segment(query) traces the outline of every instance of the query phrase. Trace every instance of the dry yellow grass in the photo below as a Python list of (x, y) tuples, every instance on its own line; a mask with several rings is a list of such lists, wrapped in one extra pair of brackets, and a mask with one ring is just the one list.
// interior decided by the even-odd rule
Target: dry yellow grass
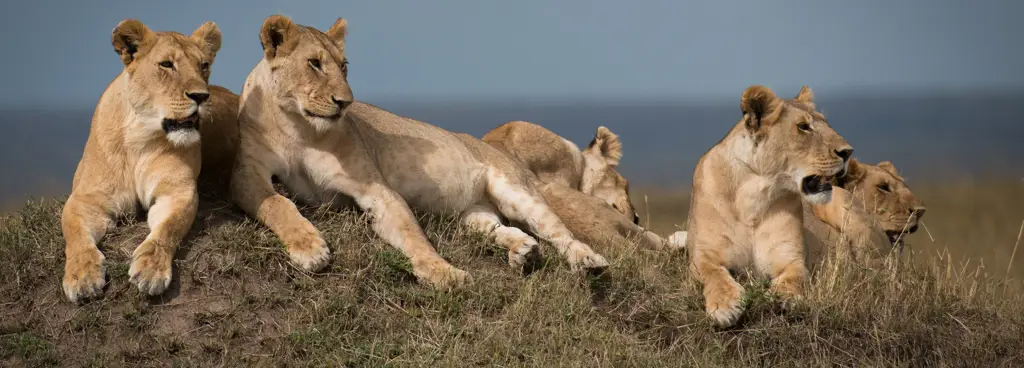
[[(748, 281), (748, 312), (736, 329), (714, 330), (704, 316), (700, 291), (685, 270), (686, 256), (639, 249), (629, 244), (596, 245), (614, 266), (598, 279), (575, 274), (547, 247), (547, 265), (527, 277), (508, 270), (504, 253), (482, 235), (465, 231), (451, 219), (426, 217), (421, 220), (440, 253), (454, 264), (473, 273), (476, 282), (452, 292), (436, 291), (416, 284), (402, 255), (377, 239), (358, 213), (305, 208), (305, 212), (329, 240), (334, 257), (325, 272), (310, 274), (292, 267), (278, 239), (226, 203), (205, 202), (203, 212), (177, 256), (173, 286), (164, 297), (144, 298), (127, 282), (127, 262), (131, 249), (146, 236), (145, 223), (133, 219), (110, 233), (103, 245), (109, 277), (105, 298), (78, 307), (62, 297), (63, 246), (59, 228), (60, 202), (33, 203), (0, 220), (0, 366), (129, 366), (133, 365), (226, 366), (641, 366), (1024, 366), (1024, 300), (1015, 282), (1002, 277), (1024, 212), (1021, 207), (1024, 190), (1019, 184), (968, 184), (915, 188), (930, 207), (925, 221), (936, 243), (922, 231), (910, 238), (918, 261), (874, 272), (831, 261), (814, 276), (807, 300), (788, 313), (779, 309), (762, 281)], [(648, 197), (652, 227), (663, 235), (685, 220), (685, 195), (651, 193)], [(953, 255), (973, 256), (971, 263), (935, 251), (945, 245)], [(648, 218), (643, 198), (639, 198), (641, 218)], [(986, 257), (985, 268), (978, 269), (978, 257)], [(1023, 265), (1012, 268), (1015, 276), (1024, 273)]]

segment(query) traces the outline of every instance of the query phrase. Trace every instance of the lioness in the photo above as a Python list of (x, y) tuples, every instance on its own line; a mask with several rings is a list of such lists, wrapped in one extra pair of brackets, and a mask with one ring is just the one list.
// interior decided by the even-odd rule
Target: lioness
[(707, 313), (720, 327), (735, 324), (742, 313), (742, 287), (728, 272), (752, 264), (757, 272), (772, 277), (771, 290), (788, 300), (801, 296), (807, 276), (804, 257), (802, 198), (811, 203), (827, 203), (831, 196), (830, 179), (843, 171), (853, 151), (852, 147), (828, 125), (823, 115), (815, 110), (812, 91), (806, 85), (793, 100), (780, 99), (767, 87), (757, 85), (746, 88), (741, 99), (742, 118), (726, 136), (701, 157), (695, 169), (687, 227), (686, 248), (692, 252), (690, 270), (703, 285)]
[(511, 121), (494, 128), (483, 136), (482, 140), (496, 147), (513, 157), (545, 183), (556, 183), (602, 199), (633, 222), (639, 225), (639, 218), (630, 200), (628, 181), (616, 170), (622, 156), (622, 146), (618, 136), (603, 126), (598, 127), (596, 134), (586, 149), (582, 151), (572, 142), (539, 125), (524, 121)]
[(926, 209), (923, 203), (914, 196), (891, 162), (883, 161), (876, 165), (862, 163), (852, 158), (844, 175), (837, 177), (833, 192), (833, 199), (828, 203), (805, 206), (805, 226), (816, 240), (841, 246), (852, 252), (852, 256), (858, 260), (868, 261), (896, 247), (900, 251), (906, 235), (916, 232)]
[[(103, 264), (104, 256), (96, 245), (117, 216), (134, 213), (137, 204), (148, 211), (149, 236), (134, 250), (129, 271), (130, 279), (140, 291), (153, 295), (161, 294), (170, 284), (172, 261), (176, 248), (191, 226), (197, 207), (197, 177), (202, 166), (230, 167), (231, 157), (222, 155), (232, 141), (238, 99), (227, 89), (208, 85), (211, 65), (221, 45), (221, 33), (213, 22), (204, 23), (189, 37), (173, 32), (153, 32), (138, 20), (128, 19), (119, 23), (112, 31), (112, 44), (126, 67), (106, 88), (98, 102), (82, 157), (75, 172), (72, 191), (64, 207), (61, 220), (66, 246), (66, 259), (63, 289), (68, 299), (75, 301), (101, 294), (105, 281)], [(201, 135), (203, 140), (214, 139), (214, 144), (200, 146)]]
[(274, 191), (270, 179), (275, 176), (291, 191), (308, 200), (326, 202), (339, 195), (350, 198), (371, 216), (373, 231), (410, 258), (414, 273), (420, 281), (443, 288), (464, 282), (469, 274), (448, 264), (433, 248), (412, 214), (410, 206), (430, 212), (459, 212), (464, 223), (476, 229), (494, 234), (498, 243), (508, 248), (509, 264), (517, 269), (540, 255), (536, 240), (519, 229), (501, 224), (502, 217), (528, 225), (532, 231), (555, 245), (573, 268), (602, 269), (608, 265), (604, 258), (573, 237), (544, 201), (534, 184), (537, 177), (479, 139), (470, 147), (459, 136), (429, 124), (400, 116), (355, 100), (347, 82), (346, 21), (341, 18), (325, 33), (311, 27), (295, 24), (285, 16), (276, 15), (266, 18), (259, 33), (265, 56), (249, 75), (243, 88), (239, 113), (241, 139), (238, 160), (231, 184), (234, 201), (247, 213), (265, 224), (283, 241), (292, 260), (306, 270), (317, 270), (326, 264), (330, 251), (317, 229), (298, 212), (294, 203)]
[[(574, 143), (539, 125), (523, 121), (511, 121), (493, 129), (483, 136), (482, 140), (511, 156), (545, 182), (541, 187), (542, 193), (554, 212), (559, 216), (574, 235), (591, 244), (601, 241), (621, 244), (628, 239), (638, 239), (646, 248), (661, 249), (665, 247), (680, 248), (682, 243), (667, 243), (659, 236), (639, 226), (639, 217), (634, 210), (629, 197), (629, 183), (616, 169), (623, 152), (618, 137), (604, 126), (599, 127), (594, 138), (585, 150), (580, 151)], [(588, 195), (583, 189), (590, 190)]]

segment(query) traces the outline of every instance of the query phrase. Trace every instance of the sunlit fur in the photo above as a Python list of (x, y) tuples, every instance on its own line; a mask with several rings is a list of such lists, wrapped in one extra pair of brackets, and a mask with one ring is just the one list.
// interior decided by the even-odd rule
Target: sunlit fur
[(772, 277), (771, 290), (789, 301), (802, 295), (807, 272), (804, 262), (804, 240), (802, 230), (802, 204), (805, 198), (819, 202), (830, 197), (806, 196), (800, 184), (806, 176), (816, 175), (826, 179), (841, 173), (852, 150), (848, 143), (829, 126), (823, 115), (815, 110), (812, 91), (805, 86), (793, 100), (779, 99), (768, 87), (752, 86), (744, 91), (741, 100), (742, 118), (725, 137), (701, 157), (695, 169), (687, 228), (686, 249), (691, 252), (691, 272), (702, 283), (707, 313), (717, 325), (726, 326), (734, 324), (742, 313), (741, 299), (743, 288), (728, 272), (753, 265), (755, 273)]
[(374, 233), (409, 257), (413, 272), (421, 282), (440, 287), (456, 286), (470, 279), (467, 273), (450, 265), (435, 250), (414, 218), (411, 208), (427, 212), (459, 214), (464, 224), (493, 236), (498, 244), (508, 249), (509, 264), (516, 269), (540, 259), (538, 241), (518, 228), (505, 225), (510, 221), (522, 224), (532, 233), (554, 245), (573, 269), (604, 269), (607, 261), (573, 236), (547, 206), (537, 188), (535, 176), (492, 147), (468, 135), (452, 133), (426, 123), (403, 117), (354, 99), (347, 81), (346, 21), (339, 18), (327, 32), (293, 23), (289, 18), (277, 15), (266, 18), (259, 32), (265, 55), (248, 77), (243, 88), (239, 116), (241, 138), (239, 157), (232, 181), (232, 198), (245, 212), (270, 228), (283, 242), (293, 262), (306, 270), (318, 270), (328, 263), (329, 248), (318, 230), (298, 212), (294, 203), (275, 192), (270, 179), (275, 177), (300, 198), (311, 203), (338, 203), (337, 198), (349, 199), (369, 215)]
[[(130, 19), (119, 23), (112, 33), (112, 44), (126, 67), (107, 87), (96, 106), (86, 145), (74, 176), (71, 193), (63, 209), (61, 221), (66, 247), (66, 257), (63, 289), (68, 299), (76, 301), (102, 294), (105, 282), (103, 263), (104, 257), (97, 246), (118, 215), (134, 214), (137, 205), (148, 211), (147, 219), (151, 232), (135, 250), (128, 273), (131, 281), (141, 291), (151, 295), (161, 294), (171, 282), (171, 262), (177, 246), (192, 224), (197, 205), (197, 177), (204, 166), (228, 172), (236, 133), (237, 96), (223, 88), (208, 85), (210, 67), (220, 46), (221, 34), (213, 22), (204, 23), (190, 36), (169, 32), (153, 32), (139, 21)], [(196, 119), (202, 129), (164, 131), (165, 120)], [(209, 94), (208, 98), (196, 100), (189, 95)]]

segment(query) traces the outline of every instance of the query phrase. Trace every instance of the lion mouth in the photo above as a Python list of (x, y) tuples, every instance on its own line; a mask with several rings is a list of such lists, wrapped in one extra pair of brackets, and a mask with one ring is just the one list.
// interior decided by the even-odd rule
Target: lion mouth
[(306, 115), (310, 117), (326, 119), (331, 120), (336, 120), (340, 118), (342, 114), (342, 110), (338, 109), (334, 114), (328, 115), (323, 115), (315, 113), (307, 109), (302, 110)]
[(898, 241), (901, 242), (906, 236), (915, 233), (918, 229), (918, 224), (913, 224), (905, 229), (893, 230), (886, 230), (885, 232), (891, 243), (895, 245)]
[(812, 195), (826, 193), (832, 191), (831, 177), (829, 177), (818, 175), (805, 176), (801, 181), (801, 192), (806, 195)]
[(162, 125), (163, 130), (167, 133), (184, 130), (198, 130), (200, 127), (200, 121), (198, 111), (196, 111), (186, 118), (178, 120), (168, 119), (164, 119)]

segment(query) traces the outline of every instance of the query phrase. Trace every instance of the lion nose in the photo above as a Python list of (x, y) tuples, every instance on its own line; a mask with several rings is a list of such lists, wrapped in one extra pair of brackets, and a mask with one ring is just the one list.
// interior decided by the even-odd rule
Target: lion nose
[(186, 95), (188, 98), (196, 102), (196, 104), (201, 104), (207, 100), (209, 98), (210, 94), (207, 92), (187, 92)]
[(846, 146), (848, 147), (840, 148), (842, 149), (837, 149), (835, 152), (844, 162), (849, 160), (849, 159), (852, 155), (853, 151), (854, 151), (852, 147)]
[(343, 100), (339, 100), (333, 96), (331, 98), (333, 102), (337, 105), (339, 109), (344, 109), (349, 106), (352, 102), (352, 100), (347, 99)]
[(916, 206), (912, 208), (911, 207), (910, 213), (911, 211), (911, 215), (916, 215), (917, 219), (920, 220), (923, 216), (926, 210), (926, 206)]

